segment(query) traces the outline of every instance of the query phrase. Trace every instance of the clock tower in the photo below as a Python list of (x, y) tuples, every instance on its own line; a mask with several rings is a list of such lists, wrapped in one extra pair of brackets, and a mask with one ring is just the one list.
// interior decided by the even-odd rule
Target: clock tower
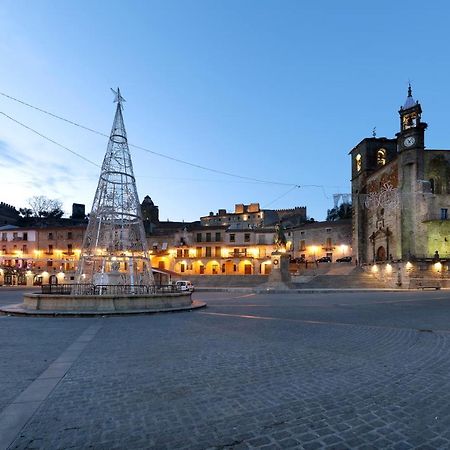
[(413, 99), (411, 85), (409, 85), (407, 98), (403, 107), (399, 109), (400, 121), (400, 132), (396, 134), (397, 140), (398, 164), (398, 185), (401, 193), (400, 216), (398, 231), (397, 235), (401, 243), (401, 258), (407, 260), (412, 255), (420, 255), (419, 238), (423, 233), (420, 215), (420, 200), (423, 189), (422, 181), (425, 175), (425, 146), (424, 137), (427, 124), (421, 121), (422, 108), (419, 102)]
[(424, 132), (427, 127), (427, 124), (421, 121), (422, 108), (419, 102), (413, 99), (411, 85), (409, 85), (407, 98), (405, 102), (404, 106), (400, 107), (399, 113), (400, 117), (400, 132), (396, 134), (398, 141), (397, 149), (399, 153), (411, 149), (424, 149)]

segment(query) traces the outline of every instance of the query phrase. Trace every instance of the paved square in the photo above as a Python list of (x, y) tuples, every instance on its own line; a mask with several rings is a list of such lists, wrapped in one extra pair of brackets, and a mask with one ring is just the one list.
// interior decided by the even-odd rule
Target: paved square
[[(194, 312), (92, 319), (28, 318), (0, 316), (0, 430), (14, 431), (10, 449), (114, 448), (202, 449), (287, 448), (372, 449), (450, 448), (450, 292), (414, 292), (401, 293), (361, 293), (252, 295), (225, 293), (195, 293), (195, 298), (208, 301), (208, 308)], [(17, 411), (26, 401), (30, 404), (29, 417), (18, 429), (7, 428), (5, 417), (14, 421)], [(22, 292), (0, 288), (0, 304), (15, 303)]]

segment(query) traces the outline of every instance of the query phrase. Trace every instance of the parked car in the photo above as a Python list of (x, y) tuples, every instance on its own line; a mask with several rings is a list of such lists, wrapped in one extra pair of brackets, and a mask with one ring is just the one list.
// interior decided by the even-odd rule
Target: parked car
[(316, 260), (318, 262), (330, 262), (332, 261), (331, 258), (332, 257), (324, 256)]
[(192, 283), (190, 281), (184, 280), (179, 280), (175, 282), (175, 287), (176, 285), (177, 290), (184, 291), (194, 292), (194, 287)]
[(352, 256), (346, 256), (336, 259), (336, 262), (351, 262), (352, 260)]

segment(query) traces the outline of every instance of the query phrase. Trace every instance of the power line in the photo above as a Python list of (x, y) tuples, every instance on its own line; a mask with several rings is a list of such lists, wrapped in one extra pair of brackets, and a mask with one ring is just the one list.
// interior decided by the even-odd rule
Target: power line
[[(293, 186), (295, 184), (277, 181), (265, 180), (236, 174), (200, 165), (200, 164), (193, 163), (161, 153), (151, 150), (145, 147), (129, 143), (128, 145), (132, 147), (163, 158), (203, 170), (232, 177), (256, 182), (266, 184), (272, 184), (289, 186)], [(109, 135), (93, 129), (43, 109), (35, 106), (0, 91), (0, 95), (30, 108), (38, 111), (57, 119), (98, 135), (109, 138)], [(30, 128), (25, 126), (25, 127), (59, 146), (65, 148), (61, 145)], [(7, 117), (23, 126), (24, 125), (8, 116)]]
[(0, 110), (0, 114), (4, 116), (19, 125), (32, 132), (36, 134), (42, 138), (66, 150), (87, 162), (97, 167), (101, 167), (99, 165), (73, 150), (46, 136), (32, 128), (17, 120), (12, 117), (1, 111)]

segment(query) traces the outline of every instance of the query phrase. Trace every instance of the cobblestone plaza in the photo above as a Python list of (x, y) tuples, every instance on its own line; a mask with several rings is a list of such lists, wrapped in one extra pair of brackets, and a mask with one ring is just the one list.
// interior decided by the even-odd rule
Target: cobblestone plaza
[[(0, 316), (0, 448), (24, 449), (111, 448), (204, 449), (286, 448), (369, 449), (450, 448), (450, 294), (446, 291), (306, 294), (195, 293), (193, 298), (207, 301), (208, 308), (192, 312), (106, 318), (28, 318)], [(19, 303), (23, 291), (0, 287), (0, 304)]]

